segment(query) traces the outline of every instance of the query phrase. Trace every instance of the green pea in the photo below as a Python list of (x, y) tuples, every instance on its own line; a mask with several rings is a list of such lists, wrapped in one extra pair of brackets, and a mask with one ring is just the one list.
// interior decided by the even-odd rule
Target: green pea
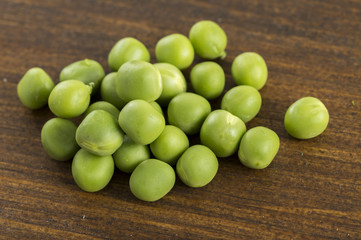
[(225, 83), (225, 74), (221, 66), (215, 62), (205, 61), (207, 62), (202, 62), (198, 64), (193, 67), (190, 73), (190, 78), (192, 86), (195, 92), (200, 95), (210, 100), (220, 96), (224, 89)]
[(202, 58), (209, 59), (215, 59), (219, 57), (224, 58), (226, 55), (225, 50), (227, 43), (227, 37), (225, 33), (221, 27), (216, 23), (212, 21), (206, 20), (202, 20), (193, 25), (189, 33), (189, 38), (192, 44), (197, 55)]
[(242, 120), (230, 113), (224, 110), (215, 110), (208, 115), (201, 128), (200, 135), (200, 139), (202, 144), (210, 148), (214, 152), (217, 157), (228, 157), (235, 153), (239, 146), (240, 141), (243, 135), (246, 131), (246, 127)]
[(139, 100), (134, 100), (128, 103), (120, 112), (118, 121), (120, 126), (123, 130), (134, 142), (145, 145), (149, 144), (159, 137), (163, 130), (165, 126), (165, 120), (162, 114), (155, 109), (151, 104), (143, 100), (137, 99)]
[(175, 165), (178, 159), (182, 154), (189, 146), (189, 141), (186, 135), (183, 131), (176, 127), (171, 125), (166, 125), (163, 131), (159, 137), (155, 141), (150, 144), (151, 151), (156, 158), (162, 161), (166, 162), (171, 165)]
[(115, 72), (111, 72), (104, 77), (101, 83), (100, 89), (100, 93), (101, 99), (108, 102), (112, 104), (119, 109), (122, 109), (126, 103), (118, 96), (116, 89), (116, 83), (117, 73)]
[(167, 106), (171, 99), (178, 94), (186, 91), (187, 87), (187, 84), (184, 76), (182, 72), (176, 67), (175, 66), (168, 63), (156, 63), (158, 64), (154, 64), (154, 65), (159, 71), (161, 75), (163, 88), (162, 92), (160, 96), (157, 100), (158, 103), (163, 106)]
[(298, 100), (291, 105), (288, 109), (285, 115), (284, 122), (285, 127), (288, 133), (292, 136), (299, 139), (309, 139), (317, 136), (324, 132), (327, 127), (329, 120), (329, 114), (327, 109), (323, 103), (319, 99), (312, 97), (305, 97)]
[(91, 153), (81, 148), (76, 154), (72, 162), (72, 175), (77, 185), (83, 190), (89, 192), (95, 192), (100, 190), (104, 188), (110, 181), (113, 175), (114, 171), (114, 162), (112, 156), (98, 156)]
[(209, 102), (203, 97), (199, 95), (189, 92), (181, 93), (174, 97), (170, 102), (168, 106), (168, 120), (170, 124), (178, 127), (184, 132), (189, 135), (195, 134), (199, 132), (202, 125), (204, 121), (207, 116), (211, 111), (211, 107)]
[(150, 61), (150, 56), (149, 52), (143, 43), (136, 39), (131, 37), (126, 37), (121, 39), (114, 45), (109, 53), (108, 58), (108, 63), (110, 68), (114, 71), (118, 71), (119, 68), (125, 63), (129, 61), (136, 60), (140, 60), (148, 62)]
[(267, 66), (263, 58), (259, 54), (252, 52), (246, 52), (237, 56), (234, 60), (231, 67), (232, 75), (234, 80), (237, 85), (247, 85), (252, 86), (259, 90), (264, 86), (267, 80), (268, 75), (268, 71)]
[(126, 135), (124, 137), (123, 143), (117, 150), (113, 155), (114, 160), (116, 165), (118, 169), (126, 173), (130, 173), (143, 161), (150, 158), (150, 151), (148, 146), (146, 145), (139, 144), (135, 142), (130, 138)]
[(90, 86), (86, 85), (82, 82), (77, 80), (68, 80), (63, 82), (58, 83), (51, 92), (49, 96), (48, 103), (50, 110), (57, 116), (63, 118), (73, 118), (79, 116), (86, 111), (89, 105), (90, 101), (90, 96), (92, 89)]
[(78, 127), (76, 133), (76, 140), (79, 146), (96, 155), (103, 156), (110, 155), (114, 153), (122, 144), (124, 135), (119, 126), (115, 118), (109, 113), (103, 110), (94, 110), (85, 117)]
[(278, 151), (280, 143), (278, 135), (275, 132), (268, 128), (259, 126), (260, 127), (255, 127), (247, 131), (242, 138), (241, 141), (238, 153), (238, 156), (242, 164), (250, 168), (257, 169), (261, 169), (265, 168), (272, 162)]
[(206, 185), (212, 181), (216, 174), (218, 170), (218, 160), (214, 153), (207, 147), (202, 145), (194, 145), (186, 150), (179, 159), (176, 166), (176, 171), (179, 177), (183, 183), (190, 187), (202, 187)]
[(17, 94), (21, 102), (27, 107), (31, 109), (38, 109), (43, 107), (47, 104), (49, 95), (54, 87), (54, 83), (50, 76), (46, 73), (43, 69), (35, 67), (28, 70), (19, 82), (17, 86)]
[(66, 161), (72, 159), (76, 153), (80, 149), (76, 142), (75, 138), (75, 134), (77, 127), (74, 123), (69, 120), (65, 119), (57, 118), (52, 118), (45, 123), (42, 128), (41, 133), (41, 141), (44, 148), (48, 155), (53, 159), (59, 161)]
[(128, 102), (132, 100), (138, 99), (142, 99), (149, 102), (156, 101), (154, 100), (158, 99), (162, 92), (162, 81), (161, 76), (158, 70), (151, 64), (147, 62), (135, 60), (126, 63), (122, 65), (119, 69), (117, 74), (116, 85), (116, 90), (118, 95), (123, 101)]
[(159, 103), (155, 102), (150, 102), (150, 106), (151, 104), (157, 111), (163, 115), (163, 111), (161, 105), (160, 107)]
[(86, 84), (93, 84), (92, 95), (94, 95), (98, 90), (100, 86), (101, 82), (105, 75), (104, 69), (103, 68), (97, 61), (89, 59), (85, 59), (83, 60), (77, 61), (63, 68), (60, 74), (59, 80), (61, 81), (70, 80), (78, 80), (83, 82)]
[(181, 70), (188, 68), (192, 64), (194, 57), (194, 50), (192, 45), (188, 38), (181, 34), (175, 33), (166, 36), (160, 39), (157, 43), (155, 49), (155, 53), (157, 61), (163, 63), (161, 62), (169, 63), (175, 66)]
[(246, 123), (253, 119), (257, 115), (260, 110), (262, 102), (261, 96), (258, 90), (251, 86), (246, 85), (242, 85), (233, 88), (226, 92), (222, 100), (221, 104), (221, 108), (239, 117), (242, 121)]
[(92, 103), (85, 112), (84, 114), (84, 118), (85, 117), (90, 113), (95, 110), (103, 110), (109, 113), (117, 120), (120, 112), (115, 106), (108, 102), (104, 101), (98, 101), (93, 103)]
[(155, 159), (148, 159), (139, 164), (134, 170), (131, 175), (129, 182), (130, 189), (134, 196), (141, 200), (146, 201), (156, 201), (160, 199), (166, 195), (174, 186), (176, 177), (173, 168), (168, 164), (159, 160)]

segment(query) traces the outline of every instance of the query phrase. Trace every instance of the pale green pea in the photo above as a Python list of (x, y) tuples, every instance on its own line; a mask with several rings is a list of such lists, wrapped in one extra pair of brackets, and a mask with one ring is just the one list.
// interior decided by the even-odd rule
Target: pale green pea
[(119, 109), (122, 109), (126, 103), (118, 96), (116, 89), (116, 83), (117, 73), (115, 72), (111, 72), (104, 77), (101, 83), (100, 89), (100, 93), (101, 99), (112, 104)]
[(163, 110), (161, 106), (160, 107), (159, 103), (155, 102), (150, 102), (150, 106), (151, 104), (157, 111), (163, 115)]
[(85, 117), (90, 113), (95, 110), (103, 110), (109, 113), (117, 120), (120, 112), (115, 106), (108, 102), (104, 101), (98, 101), (93, 103), (92, 103), (85, 112), (84, 114), (84, 118)]

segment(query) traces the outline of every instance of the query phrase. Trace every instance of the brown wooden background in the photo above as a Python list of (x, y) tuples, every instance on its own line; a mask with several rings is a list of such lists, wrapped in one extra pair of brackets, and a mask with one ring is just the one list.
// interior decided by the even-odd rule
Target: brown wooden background
[[(361, 239), (361, 8), (361, 0), (286, 1), (282, 0), (214, 1), (71, 1), (0, 0), (0, 239), (239, 239)], [(248, 169), (242, 166), (236, 156), (220, 160), (220, 168), (214, 180), (208, 186), (198, 189), (188, 188), (178, 180), (173, 190), (160, 201), (149, 203), (138, 200), (131, 194), (128, 185), (128, 175), (117, 171), (109, 185), (99, 193), (85, 193), (76, 186), (71, 175), (71, 162), (62, 163), (51, 160), (42, 149), (40, 138), (41, 127), (49, 119), (53, 117), (48, 108), (32, 111), (23, 107), (16, 95), (17, 83), (29, 68), (37, 66), (44, 68), (57, 83), (60, 70), (71, 62), (86, 58), (95, 59), (101, 63), (108, 73), (107, 55), (114, 43), (122, 37), (131, 36), (138, 38), (149, 48), (154, 62), (154, 48), (157, 41), (165, 35), (176, 32), (187, 35), (190, 28), (195, 22), (206, 18), (218, 22), (225, 30), (229, 39), (226, 59), (218, 62), (224, 67), (227, 78), (227, 90), (233, 86), (230, 70), (233, 59), (240, 53), (247, 51), (259, 52), (265, 59), (269, 68), (269, 80), (261, 91), (263, 103), (260, 113), (247, 127), (262, 125), (277, 131), (281, 141), (280, 150), (274, 161), (267, 169), (259, 171)], [(323, 101), (330, 111), (330, 123), (325, 133), (314, 139), (302, 141), (289, 137), (283, 126), (283, 118), (286, 110), (291, 103), (304, 96), (314, 96)], [(214, 108), (219, 107), (219, 99), (212, 102)], [(184, 73), (188, 79), (189, 70)]]

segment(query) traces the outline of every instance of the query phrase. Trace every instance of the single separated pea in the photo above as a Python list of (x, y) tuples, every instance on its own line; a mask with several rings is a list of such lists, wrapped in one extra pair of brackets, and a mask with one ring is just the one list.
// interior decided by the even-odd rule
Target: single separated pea
[(150, 151), (148, 145), (143, 145), (135, 142), (130, 138), (126, 135), (124, 137), (123, 143), (116, 151), (113, 155), (116, 167), (120, 170), (126, 173), (130, 173), (143, 161), (150, 158)]
[(221, 95), (224, 89), (225, 83), (225, 74), (221, 66), (214, 62), (207, 61), (199, 63), (193, 67), (190, 73), (190, 78), (192, 86), (195, 92), (209, 100), (213, 99)]
[(267, 80), (268, 75), (268, 71), (267, 66), (263, 58), (259, 54), (252, 52), (246, 52), (237, 56), (234, 60), (231, 67), (232, 75), (234, 80), (237, 85), (247, 85), (252, 86), (259, 90), (264, 86)]
[(181, 70), (188, 68), (192, 64), (194, 57), (194, 50), (192, 45), (189, 39), (185, 36), (181, 34), (175, 33), (166, 36), (160, 39), (157, 43), (155, 49), (155, 53), (157, 61), (163, 63), (161, 62), (169, 63), (175, 66)]
[(158, 103), (163, 106), (167, 106), (171, 99), (178, 94), (184, 92), (186, 92), (187, 86), (187, 84), (185, 78), (183, 74), (178, 68), (171, 64), (167, 63), (157, 63), (153, 65), (159, 70), (159, 71), (161, 75), (163, 88), (162, 92), (160, 96), (157, 100)]
[(80, 124), (77, 129), (76, 134), (76, 140), (79, 145), (83, 148), (92, 153), (99, 156), (104, 156), (113, 154), (122, 144), (124, 135), (119, 126), (114, 116), (107, 112), (103, 110), (94, 110), (87, 115)]
[(84, 114), (84, 118), (90, 113), (95, 110), (103, 110), (109, 113), (117, 120), (120, 112), (115, 106), (108, 102), (104, 101), (99, 101), (92, 103), (85, 112)]
[(118, 95), (123, 101), (128, 102), (137, 99), (141, 99), (150, 102), (154, 101), (159, 98), (162, 92), (162, 81), (160, 73), (156, 67), (149, 63), (144, 61), (134, 60), (123, 64), (119, 69), (117, 74), (116, 85), (116, 90)]
[(176, 177), (173, 168), (168, 164), (162, 161), (155, 159), (149, 159), (144, 161), (137, 166), (132, 173), (130, 177), (129, 183), (130, 189), (134, 196), (141, 200), (146, 201), (156, 201), (160, 199), (166, 195), (174, 186)]
[(202, 145), (194, 145), (186, 150), (179, 159), (176, 166), (176, 171), (179, 177), (183, 183), (190, 187), (202, 187), (210, 183), (215, 176), (218, 170), (218, 162), (217, 158), (213, 152), (207, 147)]
[(189, 141), (187, 136), (182, 130), (177, 127), (170, 125), (166, 125), (160, 136), (156, 140), (150, 144), (151, 151), (156, 158), (167, 163), (171, 165), (175, 165), (178, 159), (182, 154), (189, 146)]
[(104, 69), (103, 68), (97, 61), (89, 59), (83, 59), (85, 60), (81, 60), (74, 62), (63, 68), (60, 74), (59, 80), (61, 81), (70, 80), (78, 80), (83, 82), (88, 85), (93, 84), (92, 95), (94, 95), (98, 90), (100, 86), (101, 82), (105, 75)]
[(136, 39), (131, 37), (126, 37), (121, 39), (114, 45), (109, 53), (108, 58), (108, 63), (110, 68), (114, 71), (118, 71), (119, 68), (125, 63), (129, 61), (136, 60), (140, 60), (148, 62), (150, 61), (150, 55), (148, 50), (143, 43)]
[(75, 139), (75, 135), (77, 127), (72, 121), (66, 119), (56, 118), (52, 118), (45, 123), (42, 128), (41, 133), (41, 141), (44, 148), (48, 155), (53, 159), (59, 161), (66, 161), (72, 159), (76, 153), (80, 149)]
[(286, 112), (284, 120), (284, 124), (287, 131), (290, 135), (296, 138), (301, 139), (309, 139), (317, 136), (321, 134), (327, 127), (329, 120), (329, 114), (327, 109), (323, 103), (319, 99), (312, 97), (303, 97), (295, 102), (290, 106)]
[(54, 87), (54, 83), (50, 76), (46, 73), (43, 69), (35, 67), (28, 70), (19, 82), (17, 86), (17, 94), (21, 102), (27, 107), (31, 109), (38, 109), (44, 107), (48, 102), (48, 98), (51, 92)]
[(192, 44), (197, 55), (202, 58), (207, 59), (225, 58), (226, 54), (225, 50), (227, 43), (227, 37), (223, 29), (216, 23), (212, 21), (207, 20), (203, 20), (194, 24), (191, 28), (189, 34), (189, 38)]
[(238, 156), (242, 164), (249, 168), (258, 169), (262, 169), (267, 167), (272, 161), (278, 152), (280, 143), (278, 135), (275, 132), (268, 128), (259, 126), (248, 130), (244, 135), (241, 140), (240, 147), (239, 146)]
[(163, 130), (165, 126), (165, 120), (162, 114), (155, 109), (151, 104), (143, 100), (138, 99), (131, 101), (127, 104), (124, 107), (120, 112), (118, 121), (120, 126), (123, 130), (134, 142), (145, 145), (149, 144), (159, 137)]
[(100, 89), (100, 93), (101, 99), (112, 104), (119, 109), (122, 109), (126, 103), (118, 96), (116, 89), (116, 84), (117, 72), (111, 72), (104, 77), (101, 83)]
[(189, 135), (195, 134), (199, 132), (202, 125), (204, 121), (207, 116), (211, 111), (211, 106), (209, 102), (203, 97), (199, 95), (189, 92), (184, 92), (186, 93), (181, 93), (174, 97), (170, 102), (168, 106), (168, 120), (170, 124), (178, 127), (184, 132)]
[(58, 83), (51, 92), (49, 96), (48, 103), (50, 110), (57, 116), (63, 118), (73, 118), (79, 116), (86, 111), (89, 105), (90, 101), (90, 95), (92, 91), (92, 87), (89, 86), (78, 80), (69, 80)]
[(114, 171), (114, 162), (112, 156), (98, 156), (93, 154), (89, 152), (84, 149), (80, 149), (75, 155), (72, 162), (72, 175), (77, 185), (83, 190), (89, 192), (95, 192), (100, 190), (104, 188), (110, 181), (113, 175)]
[(242, 86), (237, 86), (233, 88), (226, 92), (222, 99), (221, 108), (235, 115), (241, 119), (245, 123), (246, 123), (253, 119), (257, 115), (260, 110), (262, 102), (261, 95), (258, 90), (251, 86), (245, 85), (240, 85)]

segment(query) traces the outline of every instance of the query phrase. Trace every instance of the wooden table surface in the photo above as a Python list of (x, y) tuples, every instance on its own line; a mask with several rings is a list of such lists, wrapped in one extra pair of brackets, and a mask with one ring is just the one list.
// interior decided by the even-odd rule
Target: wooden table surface
[[(215, 1), (71, 1), (1, 0), (0, 5), (0, 239), (254, 239), (361, 239), (361, 6), (361, 0), (312, 0), (290, 1), (279, 0)], [(129, 175), (116, 171), (109, 185), (98, 193), (86, 193), (78, 188), (71, 175), (71, 162), (57, 162), (49, 158), (41, 146), (40, 132), (44, 123), (53, 116), (47, 107), (34, 111), (25, 108), (17, 98), (16, 87), (23, 74), (31, 67), (40, 66), (57, 82), (61, 69), (72, 62), (86, 58), (98, 60), (108, 73), (107, 56), (111, 48), (120, 38), (131, 36), (141, 40), (149, 49), (154, 63), (154, 46), (161, 37), (176, 32), (187, 35), (195, 21), (210, 19), (220, 24), (228, 36), (227, 57), (218, 61), (225, 70), (228, 90), (234, 86), (230, 70), (233, 59), (242, 52), (253, 51), (263, 56), (269, 68), (269, 76), (266, 86), (260, 91), (263, 99), (261, 111), (246, 127), (265, 126), (277, 132), (281, 142), (279, 152), (270, 166), (263, 170), (252, 170), (242, 166), (236, 155), (229, 158), (221, 159), (218, 173), (212, 182), (203, 188), (193, 189), (186, 186), (178, 179), (172, 191), (161, 200), (151, 203), (138, 200), (131, 194), (128, 184)], [(329, 126), (323, 134), (313, 139), (300, 141), (289, 136), (283, 126), (284, 115), (289, 105), (303, 96), (316, 96), (327, 106), (330, 116)], [(214, 109), (219, 107), (220, 98), (211, 102)], [(189, 69), (183, 73), (189, 80)]]

